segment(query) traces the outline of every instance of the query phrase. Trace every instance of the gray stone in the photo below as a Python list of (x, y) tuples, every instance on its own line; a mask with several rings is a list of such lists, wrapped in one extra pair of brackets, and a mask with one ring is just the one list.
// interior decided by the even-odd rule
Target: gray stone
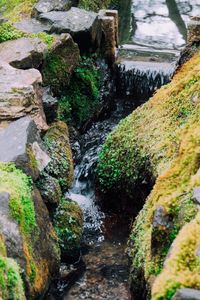
[(161, 206), (157, 208), (154, 213), (153, 220), (153, 226), (154, 230), (156, 228), (163, 230), (164, 230), (170, 227), (169, 216), (168, 216), (164, 207)]
[(193, 289), (187, 288), (183, 288), (179, 289), (173, 297), (172, 300), (200, 300), (200, 290)]
[(84, 43), (88, 45), (92, 43), (93, 29), (96, 25), (97, 17), (96, 13), (73, 7), (69, 11), (65, 12), (59, 12), (53, 11), (48, 13), (44, 13), (39, 16), (40, 20), (51, 25), (50, 33), (70, 33), (73, 38), (79, 45), (79, 47), (82, 47)]
[(200, 205), (200, 187), (195, 187), (193, 190), (193, 200), (196, 204)]
[(40, 146), (41, 142), (38, 130), (33, 120), (29, 117), (25, 117), (13, 122), (6, 128), (0, 130), (0, 161), (5, 162), (13, 162), (27, 174), (31, 176), (35, 179), (39, 176), (40, 172), (47, 166), (50, 161), (49, 156), (42, 150)]
[(38, 38), (32, 38), (34, 39), (26, 38), (16, 39), (18, 40), (8, 41), (0, 44), (0, 60), (9, 64), (14, 67), (19, 69), (23, 69), (38, 68), (41, 64), (43, 61), (45, 52), (47, 51), (47, 45)]
[(50, 94), (50, 92), (49, 88), (45, 88), (43, 92), (43, 96), (42, 99), (44, 110), (46, 117), (48, 123), (50, 123), (54, 121), (57, 116), (58, 103), (58, 99)]
[(42, 103), (41, 87), (40, 86), (42, 79), (41, 75), (39, 71), (35, 69), (23, 70), (16, 69), (12, 67), (8, 64), (4, 62), (0, 61), (0, 120), (1, 126), (5, 122), (10, 122), (19, 118), (29, 115), (33, 117), (38, 127), (44, 130), (48, 128), (43, 110)]
[(42, 32), (46, 32), (50, 30), (50, 25), (41, 23), (40, 21), (33, 18), (34, 19), (30, 19), (30, 18), (28, 19), (24, 19), (14, 24), (14, 27), (21, 31), (25, 33), (32, 34), (34, 34)]
[(32, 16), (36, 17), (42, 13), (45, 13), (53, 11), (66, 11), (70, 9), (72, 5), (73, 5), (78, 1), (68, 0), (40, 0), (34, 7), (32, 11)]

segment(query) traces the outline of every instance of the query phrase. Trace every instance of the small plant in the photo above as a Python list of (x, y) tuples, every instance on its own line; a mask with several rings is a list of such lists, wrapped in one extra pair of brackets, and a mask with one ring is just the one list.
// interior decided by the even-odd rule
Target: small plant
[(0, 43), (3, 42), (10, 40), (12, 40), (20, 38), (24, 36), (24, 34), (20, 31), (14, 28), (11, 23), (7, 22), (8, 23), (4, 23), (0, 25)]

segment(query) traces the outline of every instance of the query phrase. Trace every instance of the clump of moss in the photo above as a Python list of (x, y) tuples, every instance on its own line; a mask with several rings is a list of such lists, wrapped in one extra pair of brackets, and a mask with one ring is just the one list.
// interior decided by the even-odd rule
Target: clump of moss
[(17, 264), (14, 260), (0, 255), (0, 295), (1, 299), (8, 300), (8, 299), (19, 300), (24, 300), (26, 299), (24, 291), (22, 279), (21, 279), (19, 266)]
[(27, 37), (35, 38), (39, 38), (47, 45), (50, 50), (55, 41), (55, 37), (54, 36), (44, 32), (38, 32), (40, 33), (32, 34), (27, 34)]
[(188, 224), (183, 227), (175, 241), (170, 252), (170, 256), (167, 258), (163, 272), (157, 278), (153, 286), (152, 293), (152, 299), (154, 300), (171, 299), (174, 294), (178, 288), (184, 287), (188, 287), (196, 289), (200, 289), (200, 259), (199, 254), (200, 237), (199, 233), (200, 227), (200, 214), (196, 218)]
[(59, 101), (58, 118), (64, 121), (74, 123), (79, 126), (88, 120), (97, 109), (99, 106), (100, 90), (101, 74), (99, 69), (92, 58), (82, 57), (82, 58), (78, 66), (73, 73), (71, 78), (70, 83)]
[(70, 200), (63, 199), (57, 209), (54, 220), (54, 227), (59, 239), (59, 243), (63, 254), (69, 256), (76, 256), (78, 250), (80, 250), (80, 244), (82, 235), (83, 227), (83, 214), (79, 206), (74, 202)]
[(34, 206), (32, 199), (32, 180), (28, 177), (20, 170), (16, 168), (14, 164), (10, 163), (11, 164), (0, 163), (0, 192), (7, 191), (10, 195), (10, 200), (9, 204), (11, 216), (18, 222), (22, 233), (26, 235), (26, 234), (30, 234), (35, 229), (36, 225), (36, 220)]
[(24, 34), (20, 31), (15, 28), (14, 28), (12, 24), (8, 22), (6, 22), (0, 25), (0, 43), (3, 42), (10, 40), (12, 40), (20, 38), (24, 36)]

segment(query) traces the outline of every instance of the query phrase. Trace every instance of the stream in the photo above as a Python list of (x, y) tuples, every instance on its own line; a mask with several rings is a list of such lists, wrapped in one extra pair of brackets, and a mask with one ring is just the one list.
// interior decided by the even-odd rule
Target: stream
[[(135, 298), (130, 294), (128, 286), (128, 260), (125, 253), (126, 244), (132, 220), (127, 215), (122, 216), (112, 212), (102, 211), (96, 200), (94, 183), (95, 175), (95, 168), (99, 152), (107, 136), (120, 120), (129, 114), (139, 105), (147, 101), (157, 88), (169, 82), (174, 72), (180, 52), (186, 41), (186, 25), (189, 20), (190, 16), (196, 15), (200, 8), (199, 1), (194, 0), (188, 1), (176, 0), (120, 0), (120, 46), (117, 52), (116, 75), (116, 92), (114, 108), (107, 119), (95, 123), (72, 145), (79, 157), (75, 166), (75, 179), (74, 184), (67, 196), (78, 203), (84, 211), (84, 229), (81, 260), (70, 266), (61, 264), (61, 277), (45, 299), (59, 299), (70, 300), (83, 299), (88, 300), (93, 299), (126, 300)], [(62, 274), (73, 274), (68, 277)]]

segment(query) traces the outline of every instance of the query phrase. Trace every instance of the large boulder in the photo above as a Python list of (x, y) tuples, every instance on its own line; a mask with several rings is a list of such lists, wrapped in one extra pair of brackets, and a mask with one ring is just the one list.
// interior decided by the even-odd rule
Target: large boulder
[(12, 67), (8, 64), (4, 62), (0, 61), (0, 123), (7, 122), (29, 115), (33, 117), (36, 123), (40, 128), (45, 130), (48, 128), (46, 122), (45, 116), (43, 111), (42, 102), (42, 98), (40, 85), (42, 81), (41, 75), (39, 71), (35, 69), (23, 70), (16, 69)]
[[(24, 282), (27, 299), (34, 299), (44, 294), (48, 287), (51, 279), (56, 273), (59, 267), (59, 261), (60, 253), (56, 236), (51, 223), (47, 209), (38, 191), (33, 185), (28, 177), (22, 171), (17, 169), (13, 164), (0, 163), (0, 231), (3, 238), (8, 257), (14, 258), (20, 267), (21, 271), (21, 276)], [(15, 298), (8, 295), (3, 297), (3, 299), (24, 299), (24, 297), (19, 298)], [(0, 282), (0, 295), (4, 291)], [(9, 282), (7, 277), (6, 282)]]
[(51, 25), (50, 32), (53, 33), (69, 33), (73, 37), (74, 41), (78, 43), (80, 49), (88, 48), (92, 43), (93, 31), (96, 25), (97, 18), (97, 14), (93, 12), (73, 7), (69, 11), (63, 12), (54, 11), (42, 14), (38, 17), (41, 21)]
[(34, 7), (32, 11), (32, 16), (36, 17), (42, 13), (46, 13), (52, 11), (65, 11), (70, 9), (72, 5), (78, 4), (76, 3), (79, 1), (73, 0), (40, 0)]
[(198, 290), (187, 288), (183, 288), (179, 289), (173, 297), (172, 300), (200, 300), (200, 290)]
[(37, 127), (33, 120), (29, 117), (25, 117), (11, 123), (8, 127), (0, 130), (0, 161), (5, 162), (13, 162), (27, 174), (34, 179), (38, 177), (41, 171), (47, 166), (50, 161), (49, 157), (41, 147), (41, 141)]
[(24, 69), (37, 68), (42, 64), (44, 57), (44, 55), (47, 50), (47, 45), (38, 38), (32, 38), (34, 39), (26, 38), (21, 38), (21, 39), (10, 41), (5, 42), (0, 44), (0, 60), (5, 62), (16, 68), (20, 69)]

